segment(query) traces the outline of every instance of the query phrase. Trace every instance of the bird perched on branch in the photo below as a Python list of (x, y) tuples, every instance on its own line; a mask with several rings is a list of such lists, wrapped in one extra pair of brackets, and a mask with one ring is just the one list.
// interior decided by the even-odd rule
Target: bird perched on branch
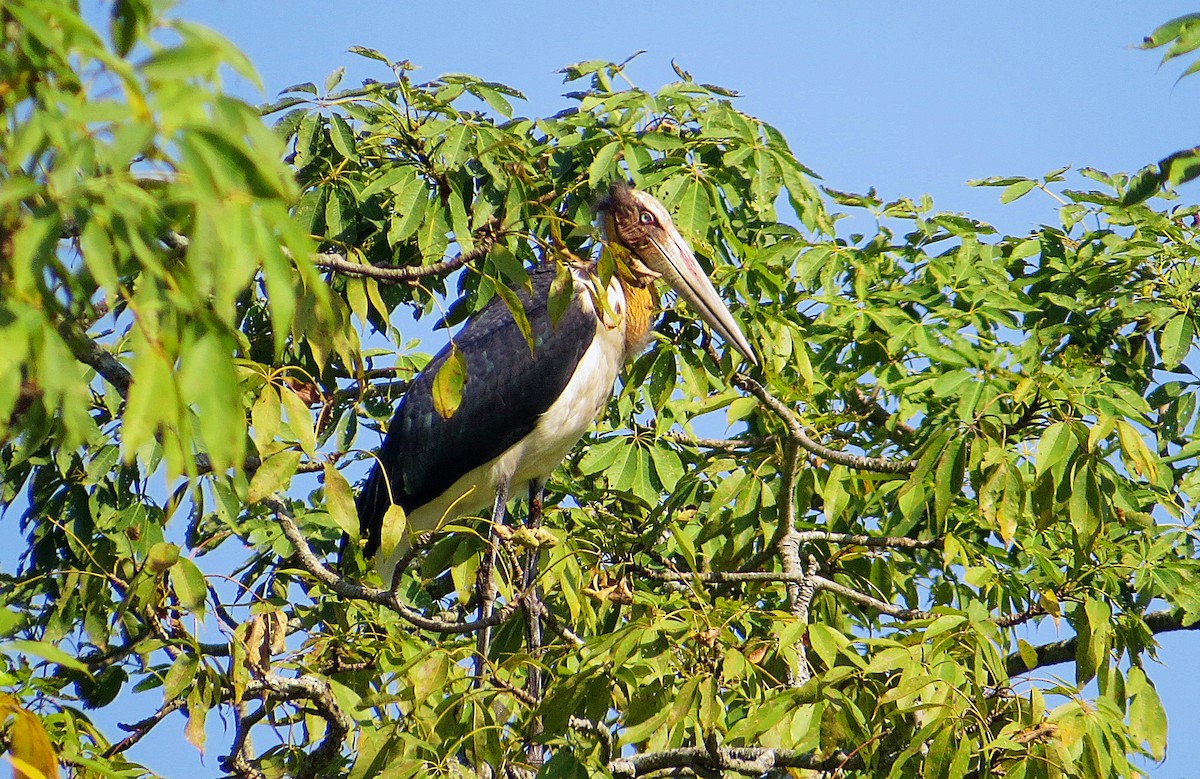
[[(615, 273), (602, 291), (593, 273), (573, 268), (573, 296), (557, 321), (552, 321), (549, 303), (555, 272), (552, 267), (531, 272), (532, 294), (519, 293), (531, 333), (532, 348), (506, 304), (497, 297), (470, 321), (412, 382), (396, 409), (374, 467), (356, 502), (366, 556), (376, 555), (385, 536), (384, 519), (393, 503), (403, 508), (409, 534), (419, 533), (492, 505), (494, 523), (501, 522), (509, 496), (531, 486), (538, 489), (606, 406), (621, 366), (645, 347), (660, 298), (654, 285), (660, 279), (748, 361), (756, 362), (750, 346), (661, 203), (652, 196), (618, 181), (594, 207), (605, 241), (615, 260)], [(449, 411), (435, 400), (435, 379), (449, 360), (459, 360), (466, 373), (459, 404)], [(377, 562), (386, 584), (408, 543), (402, 539)]]

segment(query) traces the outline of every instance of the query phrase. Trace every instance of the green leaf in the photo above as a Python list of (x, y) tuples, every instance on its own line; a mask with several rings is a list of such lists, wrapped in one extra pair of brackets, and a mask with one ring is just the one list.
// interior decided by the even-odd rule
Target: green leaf
[(513, 318), (516, 325), (524, 337), (532, 355), (535, 350), (535, 344), (531, 327), (523, 304), (515, 291), (502, 283), (496, 286), (496, 293), (502, 298)]
[(174, 421), (176, 413), (174, 373), (158, 346), (138, 341), (131, 373), (133, 378), (122, 420), (121, 444), (123, 461), (127, 463), (132, 462), (138, 450), (153, 437), (161, 423)]
[(1122, 206), (1129, 207), (1146, 201), (1158, 192), (1163, 183), (1163, 175), (1158, 166), (1154, 165), (1142, 169), (1131, 179), (1128, 187), (1122, 196), (1121, 201)]
[(191, 687), (194, 683), (199, 664), (197, 656), (189, 652), (183, 652), (173, 662), (164, 679), (163, 686), (164, 700), (170, 701), (181, 696), (183, 692)]
[[(392, 190), (398, 193), (404, 192), (411, 187), (413, 180), (418, 179), (415, 169), (408, 165), (396, 165), (374, 179), (360, 191), (359, 196), (360, 201), (365, 201), (370, 197), (385, 190)], [(399, 208), (400, 204), (394, 200), (392, 206)], [(406, 209), (411, 208), (412, 204), (408, 202)], [(424, 189), (422, 180), (419, 191)]]
[(1178, 366), (1190, 352), (1195, 330), (1192, 318), (1186, 314), (1177, 314), (1168, 321), (1163, 329), (1159, 339), (1160, 354), (1163, 370), (1172, 370)]
[(393, 211), (389, 219), (389, 226), (387, 236), (390, 246), (396, 247), (413, 236), (424, 221), (427, 209), (430, 204), (425, 180), (419, 177), (414, 177), (405, 183), (392, 202)]
[(359, 45), (353, 45), (348, 48), (348, 52), (367, 58), (382, 62), (391, 67), (391, 61), (377, 50)]
[(203, 333), (184, 354), (181, 386), (186, 401), (196, 406), (199, 431), (216, 470), (241, 466), (245, 450), (245, 421), (238, 382), (234, 372), (232, 358), (233, 346), (215, 333)]
[(252, 407), (251, 412), (252, 436), (255, 446), (261, 457), (269, 456), (275, 450), (275, 442), (282, 424), (281, 401), (279, 394), (272, 385), (266, 384)]
[(552, 328), (556, 326), (567, 309), (574, 295), (574, 277), (569, 266), (565, 263), (557, 263), (556, 268), (556, 273), (551, 285), (547, 306)]
[(1032, 670), (1037, 667), (1039, 658), (1036, 648), (1027, 641), (1019, 638), (1017, 642), (1019, 654), (1027, 669)]
[(1005, 204), (1010, 203), (1022, 197), (1037, 187), (1038, 182), (1031, 180), (1022, 180), (1011, 184), (1006, 187), (1001, 194), (1000, 199), (1000, 203)]
[(173, 587), (182, 607), (193, 612), (203, 612), (207, 596), (207, 587), (203, 574), (193, 561), (185, 557), (181, 557), (176, 565), (169, 570), (169, 574)]
[(1129, 709), (1129, 724), (1131, 734), (1136, 742), (1147, 744), (1152, 757), (1157, 761), (1163, 761), (1167, 744), (1167, 715), (1155, 687), (1141, 668), (1133, 667), (1129, 669), (1127, 690), (1130, 696)]
[[(382, 560), (389, 559), (396, 547), (407, 536), (407, 517), (402, 507), (397, 504), (391, 504), (388, 508), (381, 522), (381, 540), (377, 558)], [(384, 582), (385, 586), (390, 586), (391, 582)]]
[(1200, 14), (1192, 13), (1175, 18), (1158, 27), (1148, 36), (1144, 40), (1140, 47), (1147, 49), (1159, 47), (1179, 37), (1186, 28), (1200, 24)]
[(359, 533), (359, 523), (355, 506), (354, 494), (349, 484), (333, 463), (326, 462), (324, 468), (326, 503), (330, 514), (341, 529), (352, 541), (356, 541)]
[(246, 499), (247, 503), (252, 505), (277, 492), (282, 492), (286, 490), (300, 463), (301, 453), (293, 449), (286, 449), (269, 457), (261, 463), (254, 473), (249, 485)]
[(1043, 433), (1038, 442), (1036, 461), (1036, 474), (1040, 476), (1061, 463), (1066, 461), (1076, 449), (1078, 445), (1078, 440), (1069, 423), (1059, 422), (1048, 427)]
[(316, 437), (313, 418), (307, 405), (290, 387), (280, 386), (279, 391), (283, 406), (287, 413), (289, 428), (304, 452), (311, 458), (316, 458)]
[(0, 648), (7, 653), (13, 653), (21, 655), (32, 655), (44, 660), (81, 673), (91, 675), (88, 666), (69, 653), (50, 643), (44, 642), (18, 639), (0, 642)]
[(335, 149), (346, 159), (358, 161), (358, 156), (354, 134), (346, 121), (338, 113), (330, 116), (330, 137)]
[(591, 190), (596, 191), (605, 183), (613, 178), (612, 174), (616, 170), (614, 163), (622, 147), (620, 140), (612, 140), (603, 146), (596, 155), (588, 169), (588, 185)]
[(450, 353), (435, 374), (432, 389), (432, 397), (435, 410), (444, 419), (450, 419), (458, 409), (462, 399), (463, 388), (468, 379), (468, 367), (464, 357), (456, 347), (452, 347)]
[(703, 239), (707, 234), (711, 216), (711, 206), (707, 187), (699, 181), (691, 180), (684, 188), (678, 200), (675, 221), (677, 226), (684, 235)]
[(325, 92), (328, 93), (335, 89), (341, 82), (345, 73), (345, 67), (338, 67), (329, 74), (326, 78), (324, 86)]

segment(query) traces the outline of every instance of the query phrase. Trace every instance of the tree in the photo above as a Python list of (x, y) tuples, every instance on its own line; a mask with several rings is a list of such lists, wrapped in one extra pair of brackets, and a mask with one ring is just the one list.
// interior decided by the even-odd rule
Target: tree
[[(200, 750), (212, 712), (234, 722), (229, 740), (209, 748), (230, 776), (394, 776), (778, 775), (1099, 777), (1136, 775), (1133, 756), (1163, 757), (1167, 722), (1153, 682), (1155, 635), (1191, 627), (1200, 613), (1195, 526), (1196, 468), (1197, 206), (1180, 204), (1170, 187), (1190, 177), (1183, 153), (1134, 177), (1082, 169), (1091, 189), (1067, 189), (1065, 174), (985, 180), (1006, 202), (1040, 189), (1061, 200), (1061, 223), (1012, 237), (927, 202), (821, 190), (774, 127), (735, 108), (734, 93), (688, 76), (652, 94), (624, 82), (622, 63), (583, 62), (564, 69), (576, 104), (552, 118), (514, 116), (518, 90), (459, 73), (417, 84), (407, 64), (361, 48), (388, 79), (351, 89), (300, 83), (260, 112), (221, 91), (223, 66), (253, 78), (251, 66), (225, 42), (143, 0), (116, 2), (105, 34), (88, 27), (70, 0), (10, 0), (3, 8), (0, 222), (0, 476), (7, 539), (20, 539), (21, 559), (0, 587), (0, 736), (19, 775), (143, 776), (125, 751), (150, 731), (177, 728)], [(458, 324), (498, 294), (515, 310), (528, 267), (596, 255), (588, 203), (607, 181), (627, 177), (667, 202), (764, 359), (759, 371), (718, 353), (692, 319), (667, 310), (652, 348), (630, 365), (603, 420), (553, 478), (543, 528), (503, 534), (500, 607), (484, 624), (473, 617), (473, 581), (489, 537), (480, 522), (464, 521), (417, 544), (393, 586), (379, 581), (353, 543), (335, 566), (340, 537), (357, 532), (351, 491), (406, 380), (426, 359), (395, 325), (409, 311)], [(161, 707), (118, 740), (92, 723), (86, 710), (161, 691)], [(1193, 20), (1168, 24), (1147, 43), (1187, 54)], [(1021, 626), (1054, 623), (1070, 637), (1044, 644)], [(871, 234), (848, 234), (837, 222), (855, 212), (875, 221)], [(492, 627), (491, 651), (476, 672), (474, 633)], [(714, 414), (734, 433), (711, 439)], [(536, 555), (536, 587), (523, 581)]]

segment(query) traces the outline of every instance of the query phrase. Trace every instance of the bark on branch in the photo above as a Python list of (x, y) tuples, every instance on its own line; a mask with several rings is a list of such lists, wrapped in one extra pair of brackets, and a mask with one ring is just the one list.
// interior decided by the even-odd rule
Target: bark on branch
[(291, 543), (296, 552), (296, 557), (302, 568), (319, 581), (344, 598), (369, 602), (385, 607), (416, 627), (434, 632), (449, 634), (469, 633), (503, 623), (513, 616), (527, 599), (527, 592), (520, 592), (517, 597), (485, 618), (464, 622), (454, 622), (430, 618), (401, 603), (394, 592), (355, 583), (342, 577), (327, 567), (316, 557), (287, 508), (278, 498), (271, 497), (262, 501), (274, 514), (285, 536)]
[(831, 772), (849, 770), (864, 767), (859, 756), (838, 752), (826, 757), (794, 750), (742, 747), (718, 748), (715, 753), (706, 747), (698, 746), (651, 752), (622, 758), (609, 763), (609, 771), (619, 779), (644, 776), (667, 769), (686, 769), (716, 771), (730, 771), (749, 776), (759, 776), (778, 769), (793, 768)]
[[(1018, 652), (1011, 653), (1005, 660), (1006, 670), (1010, 676), (1016, 676), (1042, 667), (1074, 661), (1076, 657), (1078, 638), (1070, 638), (1039, 645), (1034, 647), (1037, 658), (1031, 669)], [(1153, 635), (1167, 632), (1200, 630), (1200, 621), (1185, 624), (1186, 613), (1181, 609), (1172, 609), (1146, 613), (1141, 619)]]
[(344, 740), (355, 722), (337, 705), (329, 681), (313, 676), (284, 677), (274, 673), (265, 673), (261, 679), (251, 681), (246, 688), (246, 696), (270, 693), (273, 697), (291, 701), (307, 700), (317, 715), (326, 722), (325, 734), (317, 748), (305, 756), (296, 775), (300, 779), (315, 779), (323, 775), (322, 770), (338, 757)]
[(915, 460), (896, 460), (880, 457), (868, 457), (830, 448), (813, 439), (804, 428), (799, 419), (789, 406), (774, 396), (762, 385), (745, 374), (735, 373), (732, 380), (735, 385), (751, 393), (765, 406), (783, 421), (788, 430), (789, 437), (809, 453), (834, 463), (858, 470), (895, 474), (911, 473), (918, 466)]

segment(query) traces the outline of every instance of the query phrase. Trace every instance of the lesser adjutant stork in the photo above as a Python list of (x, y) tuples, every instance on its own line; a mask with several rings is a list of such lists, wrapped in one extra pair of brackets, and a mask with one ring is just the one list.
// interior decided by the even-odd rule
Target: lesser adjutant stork
[[(618, 181), (595, 206), (597, 219), (616, 260), (616, 270), (605, 292), (608, 311), (596, 304), (594, 274), (574, 268), (574, 297), (558, 321), (552, 323), (548, 303), (554, 269), (532, 271), (532, 295), (520, 294), (533, 338), (533, 351), (504, 302), (494, 299), (453, 338), (453, 345), (465, 361), (466, 377), (459, 406), (447, 418), (437, 412), (433, 399), (434, 378), (452, 352), (448, 345), (416, 377), (397, 406), (375, 465), (356, 502), (368, 558), (380, 549), (384, 517), (393, 501), (405, 510), (409, 535), (424, 532), (452, 519), (493, 506), (493, 522), (501, 521), (508, 496), (531, 485), (539, 486), (568, 453), (605, 406), (622, 365), (648, 344), (651, 321), (660, 301), (654, 283), (661, 278), (727, 342), (751, 362), (756, 362), (750, 346), (662, 204), (652, 196)], [(385, 582), (390, 582), (395, 563), (409, 545), (404, 539), (378, 565)]]

